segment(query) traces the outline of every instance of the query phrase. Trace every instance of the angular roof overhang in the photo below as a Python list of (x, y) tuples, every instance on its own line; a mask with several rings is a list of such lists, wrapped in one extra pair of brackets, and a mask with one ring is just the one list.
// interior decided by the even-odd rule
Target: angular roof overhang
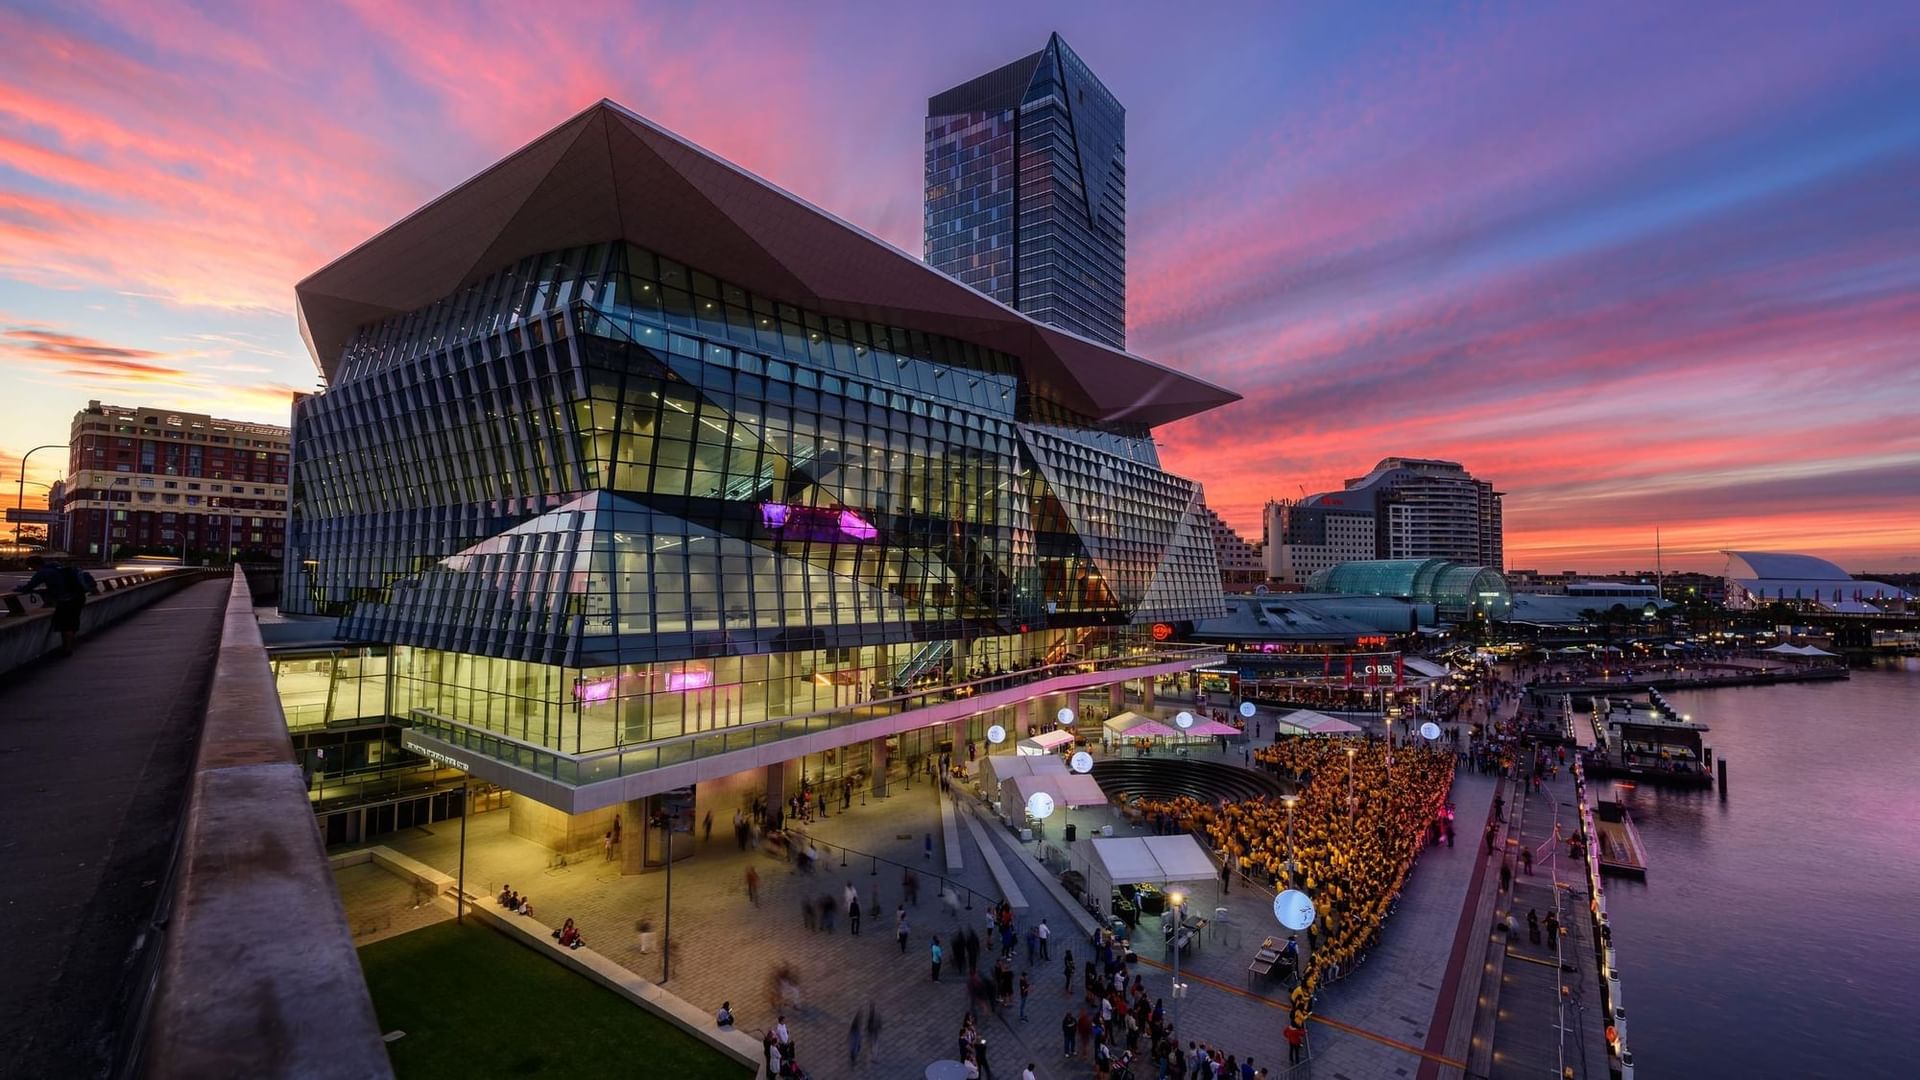
[(319, 367), (328, 375), (358, 326), (432, 304), (523, 256), (616, 239), (627, 240), (777, 300), (837, 317), (895, 325), (973, 342), (1018, 357), (1036, 393), (1101, 420), (1160, 424), (1238, 400), (1239, 395), (1200, 379), (1037, 322), (940, 273), (904, 252), (604, 99), (312, 274), (295, 287), (302, 334)]

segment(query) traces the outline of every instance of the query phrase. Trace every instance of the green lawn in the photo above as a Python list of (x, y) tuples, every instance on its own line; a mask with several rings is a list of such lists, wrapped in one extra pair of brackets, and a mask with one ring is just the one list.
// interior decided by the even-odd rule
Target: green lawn
[(600, 1077), (668, 1076), (690, 1080), (741, 1080), (752, 1072), (633, 1003), (490, 929), (447, 921), (360, 948), (360, 960), (383, 1031), (403, 1030), (406, 1036), (387, 1045), (399, 1080), (487, 1076)]

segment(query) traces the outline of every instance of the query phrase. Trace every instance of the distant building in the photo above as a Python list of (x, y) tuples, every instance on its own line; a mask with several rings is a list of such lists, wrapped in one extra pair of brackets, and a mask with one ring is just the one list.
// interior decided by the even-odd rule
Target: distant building
[(1673, 607), (1672, 602), (1660, 598), (1659, 586), (1652, 582), (1588, 580), (1567, 583), (1560, 593), (1513, 592), (1506, 622), (1542, 625), (1568, 625), (1588, 621), (1588, 613), (1609, 612), (1618, 605), (1637, 615)]
[(1439, 621), (1462, 622), (1481, 616), (1491, 619), (1503, 619), (1511, 606), (1511, 593), (1499, 571), (1483, 566), (1458, 564), (1439, 559), (1418, 560), (1376, 560), (1348, 562), (1315, 574), (1308, 584), (1308, 592), (1358, 596), (1390, 597), (1419, 604), (1432, 604)]
[(1359, 511), (1336, 505), (1313, 505), (1307, 501), (1282, 500), (1267, 504), (1267, 541), (1264, 548), (1265, 571), (1270, 580), (1300, 588), (1314, 574), (1344, 562), (1372, 559), (1378, 554), (1374, 513)]
[(69, 465), (61, 506), (67, 551), (78, 557), (108, 561), (130, 553), (182, 554), (191, 561), (220, 563), (251, 558), (278, 559), (283, 555), (289, 496), (289, 429), (166, 409), (117, 406), (92, 401), (72, 418)]
[(1811, 610), (1851, 614), (1869, 614), (1906, 609), (1914, 599), (1907, 591), (1885, 582), (1858, 579), (1831, 562), (1810, 555), (1751, 551), (1729, 551), (1725, 582), (1728, 605), (1737, 608), (1752, 608), (1768, 603), (1784, 603)]
[(1343, 490), (1268, 504), (1268, 574), (1280, 582), (1297, 583), (1344, 561), (1438, 559), (1499, 569), (1504, 565), (1502, 494), (1489, 482), (1473, 478), (1459, 463), (1429, 459), (1390, 457), (1381, 460), (1366, 476), (1347, 480)]
[(1203, 508), (1212, 536), (1223, 589), (1229, 593), (1247, 592), (1265, 583), (1267, 576), (1265, 566), (1257, 549), (1234, 530), (1211, 508)]
[(1032, 318), (1118, 349), (1125, 346), (1125, 279), (1126, 194), (1124, 108), (1057, 33), (1043, 49), (930, 98), (925, 129), (924, 251), (927, 264)]

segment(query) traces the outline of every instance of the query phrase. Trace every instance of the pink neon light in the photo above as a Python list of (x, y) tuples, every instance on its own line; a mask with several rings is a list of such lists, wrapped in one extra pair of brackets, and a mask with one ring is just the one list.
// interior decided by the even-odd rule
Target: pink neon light
[(686, 671), (688, 672), (670, 673), (668, 677), (667, 690), (674, 692), (703, 688), (712, 685), (713, 677), (711, 671)]
[(878, 534), (877, 527), (863, 519), (860, 515), (850, 510), (844, 510), (839, 515), (838, 522), (840, 530), (848, 536), (858, 540), (871, 540), (876, 538)]
[(608, 701), (614, 696), (617, 684), (615, 679), (610, 678), (575, 684), (574, 693), (577, 699), (584, 704), (591, 704)]
[(790, 509), (786, 504), (773, 502), (761, 503), (763, 526), (769, 529), (778, 529), (784, 527), (788, 519)]

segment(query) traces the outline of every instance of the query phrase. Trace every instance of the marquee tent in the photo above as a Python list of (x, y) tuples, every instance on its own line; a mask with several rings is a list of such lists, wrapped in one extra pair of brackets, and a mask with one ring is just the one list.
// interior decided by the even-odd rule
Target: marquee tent
[(1071, 730), (1056, 728), (1022, 740), (1016, 745), (1016, 754), (1029, 756), (1051, 754), (1074, 742), (1076, 737)]
[(1180, 734), (1179, 730), (1148, 716), (1130, 710), (1103, 721), (1103, 737), (1108, 740), (1119, 738), (1172, 737)]
[(983, 791), (990, 792), (998, 791), (1003, 783), (1010, 778), (1023, 776), (1064, 774), (1069, 771), (1067, 764), (1055, 755), (1015, 755), (1000, 754), (989, 755), (981, 760), (979, 777)]
[(1218, 869), (1195, 838), (1188, 834), (1163, 836), (1094, 838), (1072, 845), (1072, 861), (1085, 877), (1089, 897), (1103, 914), (1110, 912), (1114, 885), (1130, 883), (1149, 883), (1165, 886), (1179, 883), (1211, 881), (1218, 876)]
[(1241, 729), (1226, 723), (1211, 719), (1198, 719), (1191, 728), (1184, 730), (1183, 734), (1192, 737), (1236, 736), (1242, 733)]

